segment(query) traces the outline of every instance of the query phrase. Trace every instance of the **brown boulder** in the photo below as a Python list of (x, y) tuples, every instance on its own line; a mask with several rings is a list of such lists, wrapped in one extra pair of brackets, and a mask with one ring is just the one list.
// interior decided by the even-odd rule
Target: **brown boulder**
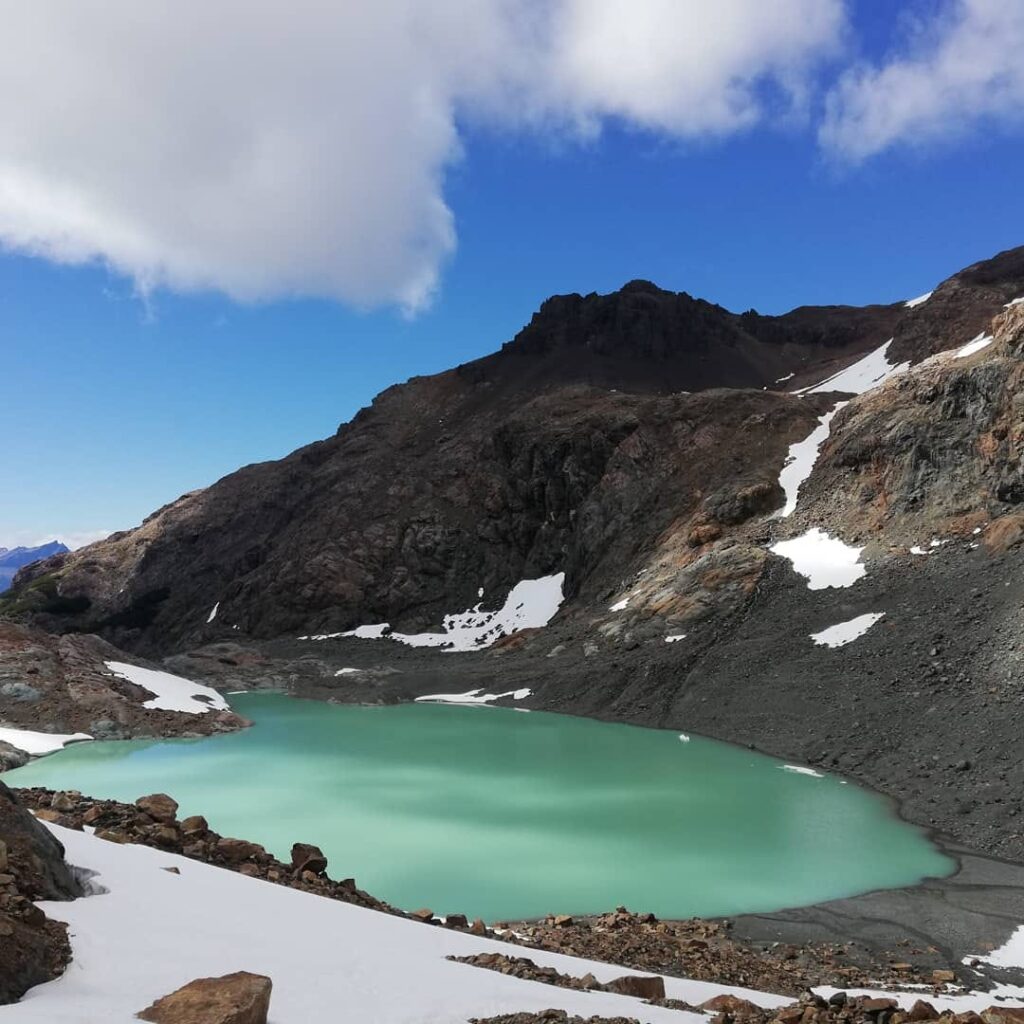
[(242, 840), (223, 836), (216, 844), (216, 852), (225, 860), (231, 863), (240, 863), (266, 853), (261, 845)]
[(863, 1012), (867, 1014), (877, 1014), (883, 1011), (897, 1008), (898, 1004), (896, 1000), (888, 998), (867, 998), (861, 1003), (860, 1007)]
[(134, 802), (136, 806), (158, 822), (169, 823), (175, 820), (178, 808), (178, 803), (166, 794), (159, 793), (141, 797)]
[(197, 979), (158, 1000), (136, 1015), (139, 1019), (159, 1024), (267, 1024), (272, 984), (270, 977), (244, 972), (239, 972), (222, 977)]
[(423, 908), (418, 910), (411, 912), (409, 916), (414, 919), (426, 923), (432, 922), (434, 919), (433, 911), (427, 908)]
[(1024, 1024), (1024, 1008), (1018, 1007), (991, 1006), (981, 1012), (981, 1017), (985, 1024)]
[(956, 974), (951, 970), (933, 970), (931, 975), (933, 983), (940, 984), (951, 983), (956, 981)]
[(917, 1022), (937, 1019), (939, 1014), (935, 1007), (930, 1003), (922, 1000), (916, 1000), (907, 1015), (907, 1019), (912, 1022)]
[(292, 845), (291, 856), (291, 866), (298, 875), (305, 871), (309, 871), (317, 875), (321, 874), (326, 871), (328, 860), (319, 847), (311, 844), (297, 843)]
[(700, 1004), (699, 1009), (708, 1013), (720, 1013), (725, 1012), (730, 1014), (746, 1016), (753, 1015), (758, 1016), (762, 1015), (762, 1009), (749, 1001), (727, 993), (723, 993), (711, 998)]
[(208, 822), (201, 814), (188, 817), (181, 822), (181, 829), (183, 834), (190, 835), (205, 833), (209, 830)]
[(604, 990), (624, 995), (633, 996), (643, 999), (665, 999), (665, 989), (663, 977), (656, 976), (626, 975), (612, 980), (604, 985)]

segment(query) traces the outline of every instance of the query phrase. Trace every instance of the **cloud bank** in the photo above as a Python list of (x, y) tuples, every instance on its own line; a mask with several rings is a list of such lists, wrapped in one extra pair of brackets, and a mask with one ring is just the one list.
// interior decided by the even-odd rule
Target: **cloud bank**
[(455, 241), (454, 218), (442, 195), (445, 171), (460, 156), (459, 122), (476, 118), (503, 129), (591, 135), (609, 118), (680, 139), (725, 135), (802, 110), (815, 65), (835, 50), (845, 25), (842, 0), (717, 0), (472, 0), (376, 0), (371, 4), (302, 0), (280, 5), (224, 0), (211, 4), (176, 4), (166, 0), (49, 0), (45, 3), (0, 0), (4, 30), (0, 44), (0, 244), (71, 265), (97, 261), (132, 279), (138, 290), (220, 291), (241, 302), (316, 295), (360, 306), (394, 303), (413, 311), (428, 302)]
[(859, 162), (895, 145), (917, 146), (945, 142), (984, 125), (999, 127), (1024, 124), (1024, 4), (1017, 0), (961, 0), (946, 5), (936, 17), (918, 24), (908, 52), (877, 66), (862, 66), (847, 71), (828, 97), (826, 113), (819, 135), (822, 145), (844, 160)]

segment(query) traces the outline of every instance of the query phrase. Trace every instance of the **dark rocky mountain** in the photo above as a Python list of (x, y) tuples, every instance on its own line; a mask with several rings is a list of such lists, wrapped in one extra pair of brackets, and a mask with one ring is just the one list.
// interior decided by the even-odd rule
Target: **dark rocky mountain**
[(56, 554), (65, 553), (69, 550), (64, 544), (58, 541), (53, 541), (36, 547), (16, 547), (12, 549), (0, 548), (0, 592), (7, 590), (14, 576), (19, 569), (36, 561), (48, 558)]

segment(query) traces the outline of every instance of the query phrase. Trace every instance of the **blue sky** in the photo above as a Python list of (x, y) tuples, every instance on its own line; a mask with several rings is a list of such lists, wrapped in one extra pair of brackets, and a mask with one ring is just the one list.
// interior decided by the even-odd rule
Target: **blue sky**
[[(730, 309), (781, 312), (798, 304), (887, 302), (918, 295), (961, 266), (1024, 242), (1024, 210), (1019, 169), (1024, 162), (1017, 98), (993, 105), (991, 83), (964, 82), (949, 108), (950, 78), (985, 32), (1024, 30), (1012, 2), (948, 5), (944, 18), (928, 21), (925, 6), (834, 2), (838, 23), (787, 37), (765, 59), (768, 76), (799, 66), (802, 87), (778, 102), (779, 84), (754, 83), (740, 115), (728, 110), (709, 126), (701, 118), (737, 72), (712, 66), (699, 81), (669, 81), (656, 108), (648, 102), (663, 80), (647, 77), (609, 97), (602, 79), (574, 86), (572, 96), (527, 97), (544, 110), (524, 120), (485, 84), (445, 98), (446, 130), (416, 146), (400, 111), (382, 110), (399, 131), (369, 139), (365, 181), (346, 182), (352, 151), (343, 149), (323, 182), (317, 180), (325, 129), (321, 120), (310, 130), (311, 161), (278, 218), (226, 190), (195, 235), (173, 234), (193, 211), (194, 181), (170, 182), (163, 209), (144, 209), (154, 191), (144, 172), (114, 159), (123, 143), (116, 118), (62, 156), (60, 186), (76, 186), (74, 208), (53, 191), (44, 205), (31, 206), (37, 191), (54, 187), (54, 146), (72, 147), (67, 131), (39, 141), (37, 154), (0, 152), (0, 348), (2, 356), (0, 545), (130, 527), (161, 504), (249, 462), (276, 457), (329, 433), (388, 384), (486, 354), (513, 335), (549, 293), (608, 291), (637, 276), (719, 302)], [(218, 163), (203, 148), (203, 181), (217, 181)], [(174, 108), (165, 115), (191, 128), (199, 115)], [(262, 231), (233, 250), (225, 242), (255, 226)], [(396, 170), (419, 160), (425, 170), (408, 180)], [(281, 228), (293, 208), (309, 229)], [(48, 45), (52, 24), (25, 25)], [(339, 205), (334, 193), (348, 189), (354, 203)], [(911, 110), (900, 98), (909, 92), (921, 98)], [(754, 41), (738, 42), (744, 62)], [(402, 231), (416, 221), (416, 241)]]

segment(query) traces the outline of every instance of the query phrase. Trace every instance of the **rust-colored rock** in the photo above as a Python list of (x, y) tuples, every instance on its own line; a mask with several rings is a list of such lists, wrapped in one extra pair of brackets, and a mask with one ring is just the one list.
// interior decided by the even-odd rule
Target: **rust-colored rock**
[(291, 865), (298, 875), (306, 871), (312, 872), (315, 876), (326, 871), (328, 862), (327, 858), (319, 847), (311, 844), (301, 843), (294, 843), (291, 850)]
[(922, 1000), (917, 1000), (908, 1012), (907, 1016), (907, 1020), (913, 1022), (927, 1021), (936, 1019), (939, 1015), (935, 1007), (929, 1002)]
[(159, 793), (141, 797), (135, 801), (136, 806), (155, 820), (162, 823), (169, 823), (175, 820), (178, 808), (178, 803), (166, 794)]
[(711, 1013), (720, 1013), (724, 1012), (736, 1015), (748, 1016), (752, 1014), (757, 1016), (762, 1012), (761, 1008), (747, 1000), (727, 993), (723, 993), (707, 1000), (700, 1005), (701, 1010)]
[(159, 1024), (267, 1024), (272, 985), (270, 977), (245, 972), (239, 972), (221, 977), (197, 979), (158, 1000), (136, 1015), (139, 1019)]
[(218, 840), (215, 849), (218, 854), (230, 863), (240, 863), (258, 856), (265, 854), (264, 848), (258, 844), (235, 838), (225, 837)]
[(664, 979), (658, 976), (625, 975), (607, 982), (604, 986), (604, 990), (620, 994), (637, 997), (643, 999), (665, 999), (665, 992)]

